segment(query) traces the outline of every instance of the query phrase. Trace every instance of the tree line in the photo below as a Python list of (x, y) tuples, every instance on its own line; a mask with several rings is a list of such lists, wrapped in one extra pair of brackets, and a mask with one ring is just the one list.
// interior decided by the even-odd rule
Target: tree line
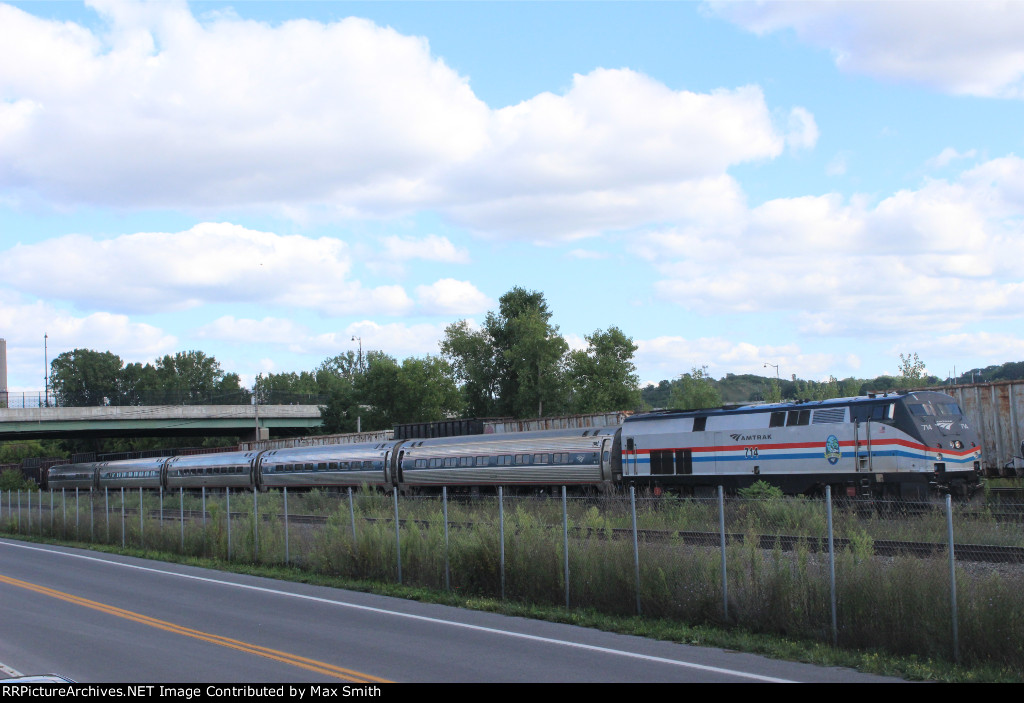
[[(51, 362), (51, 388), (58, 404), (71, 406), (169, 404), (303, 403), (320, 405), (326, 433), (384, 429), (400, 423), (433, 421), (455, 417), (529, 417), (657, 408), (699, 409), (733, 403), (811, 400), (861, 395), (870, 391), (940, 384), (940, 379), (927, 373), (917, 354), (901, 355), (897, 374), (867, 379), (829, 377), (826, 381), (730, 374), (715, 380), (704, 366), (640, 389), (633, 358), (638, 346), (616, 326), (586, 335), (587, 348), (572, 350), (552, 320), (552, 313), (543, 293), (516, 287), (501, 296), (497, 310), (489, 311), (479, 329), (462, 319), (446, 327), (437, 354), (400, 360), (378, 349), (363, 355), (350, 350), (326, 359), (312, 371), (258, 374), (252, 389), (242, 387), (238, 374), (225, 372), (216, 358), (195, 350), (166, 355), (148, 364), (126, 364), (114, 353), (79, 349), (61, 354)], [(958, 381), (1024, 377), (1024, 361), (962, 373)]]
[(616, 326), (586, 335), (587, 349), (572, 350), (551, 321), (552, 313), (542, 293), (515, 287), (500, 298), (498, 310), (489, 312), (480, 330), (461, 320), (447, 326), (437, 354), (399, 360), (379, 349), (358, 355), (350, 350), (326, 359), (312, 371), (258, 374), (252, 389), (242, 388), (238, 374), (225, 372), (215, 358), (200, 351), (179, 352), (146, 364), (125, 364), (117, 354), (83, 349), (62, 353), (51, 362), (50, 384), (56, 404), (70, 406), (168, 404), (303, 403), (320, 405), (326, 433), (384, 429), (400, 423), (440, 420), (453, 417), (527, 417), (633, 409), (640, 405), (639, 383), (632, 357), (638, 347)]

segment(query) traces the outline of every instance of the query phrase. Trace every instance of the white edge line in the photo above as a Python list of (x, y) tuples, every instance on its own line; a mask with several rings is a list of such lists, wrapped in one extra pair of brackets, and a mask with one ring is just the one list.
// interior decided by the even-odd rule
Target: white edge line
[(294, 598), (397, 617), (550, 644), (659, 663), (770, 683), (798, 683), (795, 681), (671, 659), (638, 653), (499, 629), (389, 610), (274, 589), (148, 567), (123, 563), (86, 555), (8, 542), (0, 540), (0, 545), (64, 556), (149, 572)]

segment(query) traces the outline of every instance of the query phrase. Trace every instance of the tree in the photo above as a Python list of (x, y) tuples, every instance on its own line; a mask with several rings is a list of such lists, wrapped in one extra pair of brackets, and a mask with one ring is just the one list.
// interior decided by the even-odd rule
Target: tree
[(568, 406), (568, 390), (564, 371), (565, 357), (568, 346), (550, 320), (552, 315), (541, 292), (515, 287), (499, 298), (499, 310), (488, 312), (482, 329), (474, 332), (464, 320), (449, 326), (441, 345), (441, 353), (449, 363), (466, 399), (466, 407), (476, 416), (495, 414), (529, 417), (560, 412)]
[(119, 379), (123, 361), (116, 355), (110, 352), (99, 352), (87, 349), (76, 349), (70, 352), (64, 352), (51, 361), (50, 383), (59, 406), (95, 406), (116, 404), (119, 393)]
[(545, 315), (539, 310), (528, 310), (508, 322), (506, 329), (512, 336), (513, 342), (503, 353), (506, 371), (502, 379), (504, 387), (500, 405), (505, 412), (519, 418), (556, 414), (564, 411), (567, 401), (567, 390), (565, 382), (562, 361), (569, 346), (554, 327), (549, 324)]
[(707, 374), (707, 366), (699, 368), (693, 367), (690, 373), (682, 374), (673, 385), (672, 393), (670, 399), (670, 405), (675, 408), (687, 410), (721, 407), (721, 396), (715, 387), (713, 379)]
[(485, 331), (471, 329), (466, 321), (462, 320), (447, 327), (440, 348), (442, 356), (449, 364), (454, 378), (461, 388), (467, 413), (474, 417), (485, 417), (495, 414), (498, 388), (497, 368), (494, 349)]
[(356, 391), (354, 384), (350, 381), (347, 385), (341, 384), (333, 386), (329, 392), (327, 402), (319, 407), (321, 415), (323, 432), (331, 434), (356, 432), (359, 427), (360, 408)]
[(782, 393), (780, 381), (776, 378), (770, 378), (764, 385), (762, 393), (762, 397), (765, 403), (780, 403), (782, 400)]
[(308, 401), (309, 396), (321, 395), (316, 376), (310, 372), (304, 371), (297, 374), (293, 372), (275, 374), (269, 373), (265, 375), (261, 373), (257, 375), (253, 388), (253, 396), (257, 404), (290, 404)]
[(193, 350), (186, 352), (177, 352), (174, 356), (166, 355), (155, 362), (156, 378), (159, 388), (166, 392), (173, 392), (172, 397), (175, 401), (184, 403), (195, 402), (219, 404), (225, 403), (234, 403), (247, 397), (249, 392), (241, 388), (239, 375), (232, 373), (225, 373), (215, 358), (197, 350)]
[(121, 370), (117, 382), (120, 405), (143, 405), (150, 404), (153, 392), (159, 385), (156, 369), (150, 364), (133, 363), (125, 365)]
[(573, 351), (569, 355), (567, 371), (572, 389), (571, 411), (575, 413), (601, 412), (636, 408), (640, 402), (639, 380), (632, 359), (637, 347), (632, 340), (616, 327), (611, 327), (606, 331), (597, 330), (591, 335), (586, 336), (589, 349)]
[(899, 381), (900, 387), (907, 388), (923, 385), (925, 381), (926, 375), (925, 363), (919, 359), (918, 354), (914, 353), (912, 357), (908, 353), (905, 357), (901, 352), (900, 357), (900, 376)]

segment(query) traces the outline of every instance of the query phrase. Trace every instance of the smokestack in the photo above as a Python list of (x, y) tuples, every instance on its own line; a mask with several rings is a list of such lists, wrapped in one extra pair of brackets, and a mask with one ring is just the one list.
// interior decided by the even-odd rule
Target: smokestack
[(4, 339), (0, 337), (0, 407), (6, 408), (8, 397), (6, 351), (6, 343)]

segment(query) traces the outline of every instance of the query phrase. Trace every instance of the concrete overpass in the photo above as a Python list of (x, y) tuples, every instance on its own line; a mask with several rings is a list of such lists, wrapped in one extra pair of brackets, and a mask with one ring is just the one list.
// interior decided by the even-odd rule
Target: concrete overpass
[(111, 406), (68, 408), (28, 408), (0, 409), (0, 440), (104, 437), (149, 436), (238, 436), (244, 438), (267, 439), (271, 436), (304, 433), (321, 425), (319, 407), (315, 405), (195, 405), (191, 406)]

